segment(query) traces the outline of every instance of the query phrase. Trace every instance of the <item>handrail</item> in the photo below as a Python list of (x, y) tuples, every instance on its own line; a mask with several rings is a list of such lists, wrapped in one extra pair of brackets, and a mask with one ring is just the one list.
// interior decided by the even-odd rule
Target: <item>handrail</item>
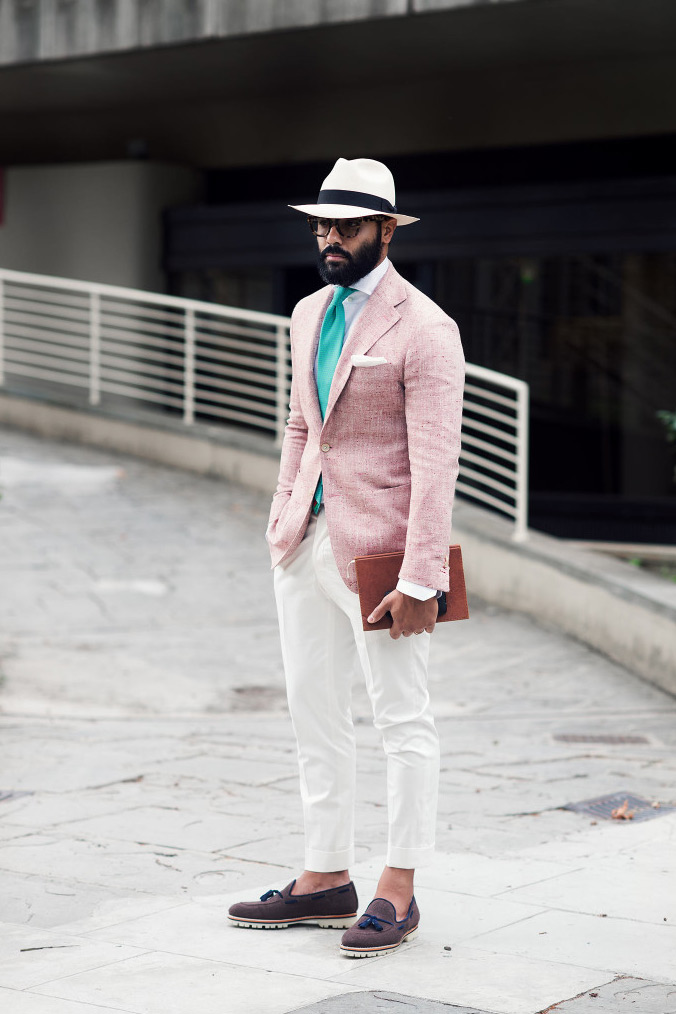
[(183, 309), (189, 306), (195, 310), (218, 316), (234, 317), (250, 321), (258, 321), (273, 324), (288, 324), (289, 318), (281, 315), (235, 307), (230, 307), (206, 301), (157, 293), (101, 283), (90, 282), (0, 268), (0, 278), (28, 285), (34, 284), (46, 289), (58, 289), (89, 294), (95, 292), (122, 300), (127, 296), (134, 302), (140, 300), (146, 304), (167, 306)]
[[(187, 428), (197, 422), (244, 426), (270, 436), (281, 447), (288, 409), (291, 373), (289, 340), (290, 320), (285, 316), (100, 283), (93, 283), (0, 268), (0, 386), (34, 395), (41, 394), (81, 407), (102, 406), (124, 415), (131, 405), (143, 404), (150, 411), (180, 418)], [(527, 383), (484, 367), (468, 364), (463, 417), (463, 444), (457, 488), (459, 495), (504, 515), (514, 522), (513, 538), (520, 541), (528, 536), (528, 439), (529, 391)]]

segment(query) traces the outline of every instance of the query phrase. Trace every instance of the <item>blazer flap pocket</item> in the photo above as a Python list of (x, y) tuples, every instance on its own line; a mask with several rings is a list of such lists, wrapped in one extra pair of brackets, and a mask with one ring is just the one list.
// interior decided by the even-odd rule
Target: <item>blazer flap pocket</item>
[(351, 355), (351, 362), (354, 367), (370, 367), (380, 365), (384, 365), (388, 363), (387, 359), (383, 357), (373, 357), (365, 355)]

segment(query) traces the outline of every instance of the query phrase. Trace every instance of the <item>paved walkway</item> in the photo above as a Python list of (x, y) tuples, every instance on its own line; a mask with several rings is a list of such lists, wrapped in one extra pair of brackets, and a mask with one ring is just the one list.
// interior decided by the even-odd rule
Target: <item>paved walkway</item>
[[(676, 702), (581, 645), (520, 616), (473, 602), (472, 619), (434, 634), (431, 680), (444, 750), (437, 860), (418, 876), (417, 896), (424, 916), (419, 937), (393, 956), (354, 962), (337, 954), (338, 933), (301, 928), (274, 933), (239, 930), (225, 924), (228, 904), (288, 882), (298, 869), (302, 840), (293, 743), (287, 716), (265, 543), (266, 499), (236, 487), (105, 453), (6, 432), (0, 434), (1, 648), (0, 737), (0, 1008), (8, 1014), (262, 1014), (456, 1010), (512, 1014), (676, 1011), (676, 892), (673, 879), (676, 813), (641, 822), (600, 820), (560, 809), (566, 803), (620, 791), (667, 803), (676, 797)], [(362, 687), (354, 689), (360, 748), (358, 863), (353, 871), (361, 899), (370, 900), (385, 847), (383, 762)]]

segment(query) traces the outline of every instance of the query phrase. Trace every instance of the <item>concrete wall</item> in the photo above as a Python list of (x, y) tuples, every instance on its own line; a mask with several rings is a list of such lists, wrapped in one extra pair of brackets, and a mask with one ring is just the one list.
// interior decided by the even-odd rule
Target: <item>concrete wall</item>
[[(655, 101), (654, 96), (674, 94), (675, 59), (671, 56), (642, 67), (640, 72), (610, 62), (599, 67), (566, 61), (556, 65), (508, 68), (497, 77), (484, 71), (460, 69), (447, 76), (419, 81), (394, 76), (387, 88), (356, 86), (341, 80), (339, 97), (328, 84), (326, 93), (318, 87), (296, 92), (273, 91), (263, 98), (250, 96), (158, 111), (151, 124), (143, 123), (143, 110), (126, 114), (126, 132), (146, 137), (151, 151), (167, 151), (171, 123), (180, 125), (182, 149), (206, 167), (229, 167), (325, 160), (331, 163), (337, 154), (336, 138), (341, 139), (338, 153), (344, 157), (422, 153), (661, 134), (673, 131), (676, 121), (673, 103)], [(62, 116), (71, 137), (86, 124), (86, 118), (78, 112)], [(388, 108), (396, 111), (396, 120), (372, 116), (372, 109), (386, 98)], [(110, 127), (121, 133), (121, 124)]]
[(468, 590), (486, 600), (530, 615), (540, 622), (553, 625), (591, 646), (672, 695), (676, 695), (676, 585), (604, 554), (573, 548), (566, 542), (531, 530), (527, 543), (516, 543), (511, 540), (511, 526), (503, 519), (460, 501), (455, 508), (454, 532), (462, 547)]
[(162, 211), (166, 206), (196, 199), (199, 177), (194, 171), (175, 166), (137, 161), (114, 163), (70, 164), (54, 166), (14, 167), (5, 171), (5, 222), (0, 227), (0, 267), (159, 291), (167, 287), (161, 265), (162, 249)]
[[(135, 140), (142, 139), (152, 160), (201, 168), (333, 161), (338, 153), (345, 156), (408, 154), (672, 133), (676, 125), (676, 3), (667, 0), (505, 0), (471, 3), (461, 0), (231, 0), (208, 7), (222, 22), (196, 29), (193, 20), (207, 13), (207, 5), (187, 0), (86, 0), (53, 0), (56, 14), (73, 19), (71, 40), (51, 49), (25, 28), (24, 56), (13, 61), (7, 11), (26, 19), (48, 3), (0, 0), (0, 51), (4, 46), (8, 58), (0, 64), (0, 166), (112, 160), (133, 152)], [(128, 23), (130, 33), (108, 37), (103, 30)], [(91, 31), (77, 29), (79, 18), (89, 19)]]
[(75, 57), (89, 54), (150, 47), (276, 30), (405, 15), (472, 5), (503, 2), (508, 0), (172, 0), (61, 0), (36, 0), (28, 3), (15, 0), (0, 0), (0, 64)]

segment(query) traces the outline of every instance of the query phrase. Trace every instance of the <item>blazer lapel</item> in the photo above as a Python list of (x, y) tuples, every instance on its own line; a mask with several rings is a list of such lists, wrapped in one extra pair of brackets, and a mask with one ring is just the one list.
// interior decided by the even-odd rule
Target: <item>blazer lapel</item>
[(391, 266), (382, 280), (370, 297), (362, 313), (353, 326), (343, 347), (333, 378), (324, 423), (327, 420), (346, 383), (352, 369), (351, 355), (365, 353), (402, 317), (395, 307), (407, 297), (401, 277)]

